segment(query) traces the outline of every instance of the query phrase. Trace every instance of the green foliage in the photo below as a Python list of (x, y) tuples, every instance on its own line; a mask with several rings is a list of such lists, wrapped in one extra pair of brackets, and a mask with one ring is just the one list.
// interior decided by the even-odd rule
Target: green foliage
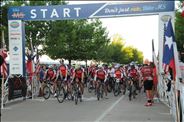
[(112, 42), (108, 45), (105, 47), (104, 46), (103, 53), (102, 51), (100, 55), (103, 57), (101, 57), (102, 61), (109, 63), (113, 62), (114, 63), (118, 63), (125, 64), (129, 63), (133, 61), (140, 63), (144, 62), (143, 61), (143, 53), (141, 52), (137, 49), (131, 46), (127, 46), (126, 48), (125, 43), (125, 42), (121, 36), (122, 35), (116, 34), (115, 34), (112, 39)]
[(91, 22), (90, 22), (86, 20), (63, 20), (65, 21), (60, 21), (52, 22), (51, 25), (51, 31), (48, 36), (45, 43), (44, 49), (46, 53), (50, 55), (53, 59), (64, 58), (70, 60), (86, 60), (97, 59), (97, 55), (99, 50), (109, 41), (107, 37), (106, 30), (102, 27), (102, 23), (98, 20), (91, 20)]
[(181, 61), (183, 61), (184, 63), (184, 17), (181, 16), (181, 12), (179, 11), (181, 8), (182, 2), (180, 2), (179, 7), (180, 9), (176, 11), (175, 26), (175, 35), (176, 33), (175, 37), (176, 35), (176, 40), (178, 51), (183, 53), (181, 56)]
[[(8, 37), (8, 19), (7, 14), (8, 16), (7, 12), (8, 14), (8, 8), (11, 6), (19, 6), (23, 4), (25, 2), (19, 1), (3, 1), (1, 7), (2, 16), (0, 18), (0, 24), (3, 26), (0, 27), (0, 31), (4, 30), (2, 31), (4, 31), (4, 35), (5, 43), (7, 46), (8, 47), (9, 46)], [(1, 36), (3, 35), (0, 34), (0, 38), (3, 38)]]

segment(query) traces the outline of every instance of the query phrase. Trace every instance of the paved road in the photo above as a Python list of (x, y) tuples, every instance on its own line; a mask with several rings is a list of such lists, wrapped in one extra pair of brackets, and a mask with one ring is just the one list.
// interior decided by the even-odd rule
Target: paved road
[(65, 101), (64, 103), (60, 103), (54, 98), (48, 99), (50, 100), (45, 100), (41, 98), (37, 98), (33, 100), (32, 99), (24, 101), (20, 101), (9, 104), (2, 111), (2, 122), (8, 122), (12, 121), (23, 122), (29, 121), (36, 122), (40, 121), (47, 122), (54, 122), (58, 121), (67, 122), (73, 121), (77, 122), (86, 121), (95, 122), (102, 121), (107, 122), (105, 121), (136, 122), (171, 122), (171, 116), (169, 113), (169, 108), (161, 103), (157, 102), (151, 107), (145, 107), (144, 104), (146, 100), (144, 93), (138, 95), (137, 98), (130, 102), (128, 99), (127, 95), (121, 95), (115, 98), (112, 94), (108, 94), (108, 99), (103, 99), (98, 102), (93, 94), (86, 93), (84, 96), (84, 101), (75, 106), (74, 101)]

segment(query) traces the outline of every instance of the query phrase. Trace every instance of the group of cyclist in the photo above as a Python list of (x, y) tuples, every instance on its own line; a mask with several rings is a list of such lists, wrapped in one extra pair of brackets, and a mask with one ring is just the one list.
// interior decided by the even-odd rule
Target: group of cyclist
[[(118, 64), (112, 65), (96, 65), (94, 64), (88, 67), (85, 67), (81, 65), (74, 64), (70, 66), (71, 65), (68, 65), (64, 64), (64, 60), (60, 60), (60, 66), (58, 67), (51, 65), (49, 65), (47, 69), (46, 69), (44, 65), (40, 71), (40, 80), (43, 84), (43, 81), (49, 81), (53, 83), (55, 95), (53, 96), (57, 96), (56, 91), (58, 82), (62, 82), (64, 84), (68, 86), (69, 92), (71, 92), (73, 83), (77, 83), (79, 85), (81, 94), (83, 99), (84, 89), (84, 87), (88, 84), (90, 84), (89, 88), (92, 89), (98, 89), (99, 85), (99, 83), (104, 83), (104, 90), (106, 98), (107, 98), (107, 94), (113, 90), (114, 86), (113, 86), (115, 81), (119, 79), (120, 87), (120, 93), (121, 91), (124, 95), (125, 94), (127, 89), (129, 90), (131, 85), (132, 87), (132, 94), (134, 98), (137, 94), (136, 91), (140, 90), (143, 85), (146, 92), (148, 100), (146, 104), (146, 106), (151, 106), (152, 98), (152, 96), (150, 90), (152, 90), (153, 86), (153, 66), (149, 65), (138, 65), (134, 63), (131, 63), (127, 65), (122, 65)], [(131, 94), (129, 94), (129, 98), (131, 101)]]

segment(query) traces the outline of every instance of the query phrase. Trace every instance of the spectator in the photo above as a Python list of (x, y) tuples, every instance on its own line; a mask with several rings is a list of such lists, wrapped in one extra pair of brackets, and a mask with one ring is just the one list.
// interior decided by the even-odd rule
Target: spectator
[(151, 63), (153, 70), (153, 99), (154, 97), (154, 96), (158, 98), (158, 93), (157, 89), (158, 81), (157, 71), (156, 67), (154, 63)]

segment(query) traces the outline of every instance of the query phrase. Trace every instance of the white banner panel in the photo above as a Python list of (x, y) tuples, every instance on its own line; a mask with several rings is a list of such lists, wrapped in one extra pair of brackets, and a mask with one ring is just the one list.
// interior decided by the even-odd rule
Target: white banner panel
[(22, 35), (22, 21), (20, 20), (10, 20), (8, 21), (9, 33), (9, 43), (10, 59), (9, 65), (10, 67), (10, 74), (19, 74), (23, 75), (23, 54), (22, 50), (23, 46)]

